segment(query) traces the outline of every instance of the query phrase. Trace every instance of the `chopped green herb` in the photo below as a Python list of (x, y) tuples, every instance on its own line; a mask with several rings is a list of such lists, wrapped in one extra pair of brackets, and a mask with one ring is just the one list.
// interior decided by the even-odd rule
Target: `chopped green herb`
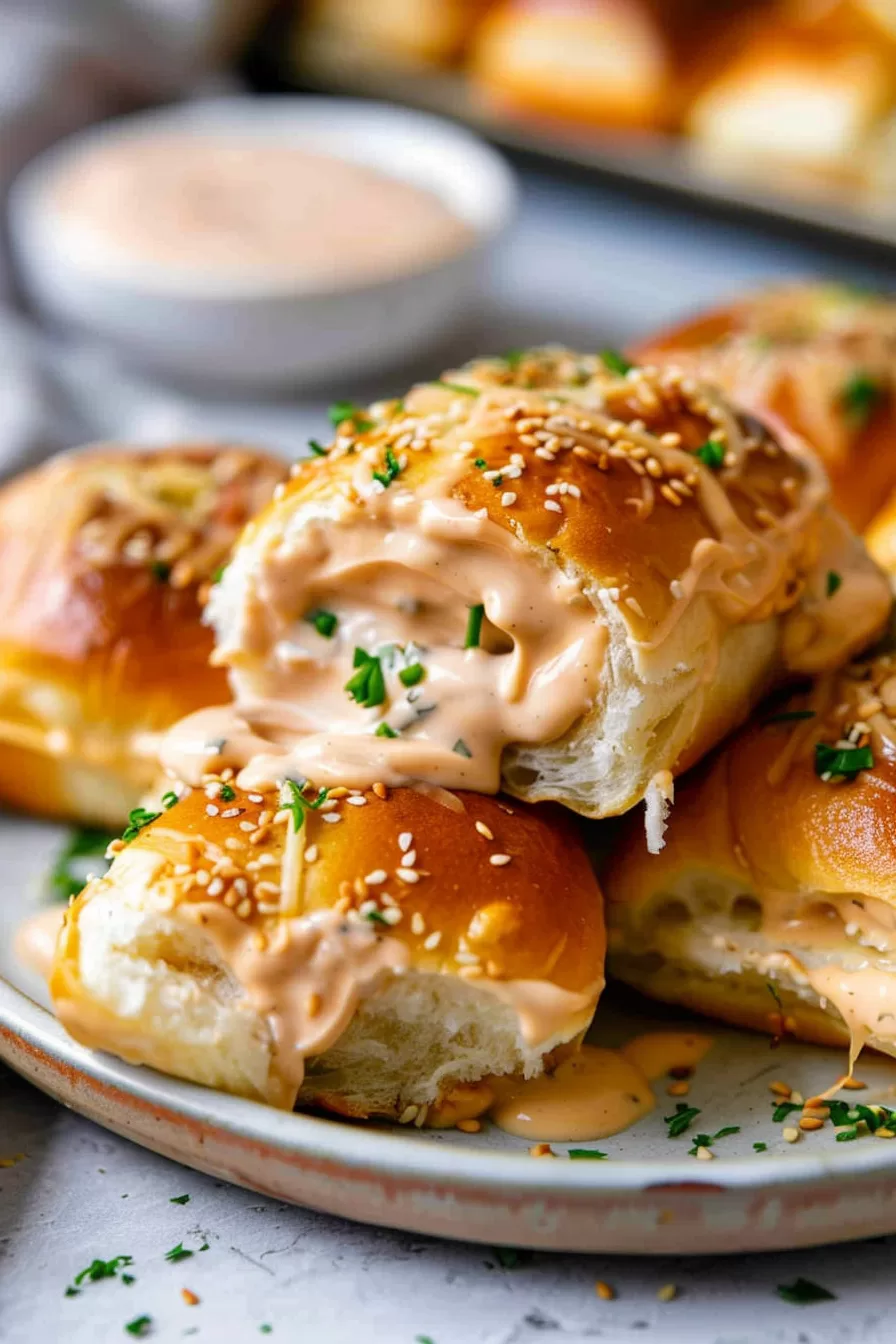
[(678, 1137), (687, 1130), (695, 1118), (701, 1113), (699, 1108), (690, 1107), (681, 1102), (676, 1105), (675, 1115), (663, 1118), (668, 1127), (668, 1138)]
[(382, 722), (377, 727), (374, 735), (378, 737), (393, 739), (399, 737), (399, 733), (395, 730), (386, 722)]
[(127, 1323), (124, 1328), (126, 1332), (136, 1337), (145, 1337), (148, 1333), (152, 1324), (152, 1318), (148, 1315), (142, 1315)]
[(171, 1263), (177, 1263), (187, 1258), (191, 1258), (194, 1252), (184, 1247), (182, 1243), (179, 1243), (164, 1254), (165, 1260)]
[(841, 575), (835, 571), (828, 571), (826, 578), (826, 595), (829, 599), (838, 591), (841, 586), (843, 581)]
[(222, 564), (216, 568), (212, 575), (212, 582), (216, 584), (220, 583), (228, 567), (227, 564)]
[(199, 1247), (199, 1252), (204, 1252), (210, 1249), (209, 1243), (205, 1242), (202, 1246)]
[(815, 711), (809, 710), (794, 710), (790, 711), (785, 711), (771, 716), (763, 722), (763, 726), (769, 726), (807, 720), (815, 717)]
[(845, 1126), (853, 1122), (858, 1118), (848, 1103), (840, 1099), (831, 1099), (827, 1104), (832, 1124), (836, 1127)]
[(338, 624), (338, 618), (334, 613), (321, 609), (316, 609), (307, 613), (304, 618), (308, 622), (314, 625), (317, 633), (326, 638), (331, 638)]
[(512, 1269), (517, 1268), (520, 1262), (520, 1256), (518, 1251), (514, 1248), (496, 1247), (494, 1253), (500, 1265), (506, 1269)]
[(474, 460), (474, 464), (478, 469), (483, 470), (487, 467), (487, 460), (481, 457)]
[(128, 824), (120, 838), (127, 844), (134, 840), (141, 830), (153, 822), (161, 816), (161, 812), (152, 812), (142, 807), (138, 807), (129, 811)]
[(690, 1155), (696, 1155), (699, 1148), (708, 1148), (712, 1146), (713, 1139), (711, 1135), (705, 1134), (697, 1134), (694, 1138), (692, 1147), (688, 1150)]
[(853, 781), (861, 771), (874, 768), (874, 760), (871, 746), (843, 748), (834, 747), (821, 741), (815, 744), (815, 772), (821, 778), (840, 778)]
[(485, 611), (484, 604), (480, 603), (469, 608), (464, 644), (464, 649), (478, 647), (480, 643), (481, 631)]
[(786, 1302), (795, 1305), (808, 1305), (824, 1301), (836, 1300), (836, 1295), (825, 1288), (801, 1277), (794, 1280), (793, 1284), (785, 1285), (778, 1285), (776, 1290), (779, 1297)]
[(835, 1142), (846, 1142), (856, 1140), (859, 1136), (857, 1127), (846, 1128), (841, 1129), (835, 1134)]
[(356, 670), (345, 684), (344, 689), (353, 700), (364, 708), (372, 708), (383, 704), (386, 698), (385, 681), (380, 657), (368, 654), (365, 650), (356, 647), (353, 663)]
[(221, 787), (218, 796), (221, 801), (228, 802), (234, 801), (236, 795), (232, 786), (228, 783), (224, 783)]
[(854, 1109), (859, 1119), (865, 1123), (869, 1131), (873, 1133), (883, 1124), (886, 1117), (876, 1112), (866, 1105), (858, 1103)]
[(500, 473), (491, 479), (491, 483), (494, 488), (500, 488), (503, 484), (504, 476)]
[(760, 1153), (767, 1151), (767, 1144), (763, 1142), (754, 1142), (752, 1146), (755, 1153)]
[(161, 802), (162, 805), (165, 810), (170, 810), (179, 800), (177, 793), (172, 790), (162, 795)]
[(802, 1107), (795, 1103), (785, 1101), (778, 1103), (773, 1103), (774, 1107), (772, 1118), (773, 1123), (780, 1123), (794, 1112), (801, 1111)]
[(723, 466), (725, 458), (725, 447), (720, 442), (709, 439), (696, 449), (695, 456), (705, 465), (711, 469), (716, 470)]
[(379, 924), (388, 927), (388, 921), (379, 910), (371, 910), (366, 913), (365, 917), (369, 922)]
[(401, 474), (402, 468), (392, 449), (387, 447), (385, 453), (385, 468), (383, 472), (372, 471), (373, 479), (381, 484), (384, 488), (388, 488), (395, 479)]
[(856, 429), (860, 429), (866, 426), (883, 399), (884, 389), (881, 383), (866, 371), (856, 370), (844, 385), (841, 394), (841, 404), (847, 417)]
[(614, 349), (609, 348), (600, 351), (600, 357), (605, 367), (611, 372), (623, 376), (629, 372), (633, 366), (621, 353)]
[(718, 1139), (736, 1134), (741, 1132), (740, 1126), (727, 1126), (722, 1128), (713, 1135), (713, 1139)]
[(310, 439), (308, 445), (311, 452), (314, 456), (321, 457), (326, 457), (328, 450), (315, 439)]
[(398, 676), (403, 685), (407, 687), (411, 687), (419, 683), (425, 677), (425, 668), (421, 663), (415, 662), (399, 670)]
[(259, 1332), (263, 1334), (272, 1334), (273, 1327), (268, 1323), (264, 1323), (259, 1326)]
[(96, 1258), (85, 1268), (74, 1277), (73, 1284), (66, 1288), (65, 1297), (78, 1296), (78, 1290), (84, 1283), (92, 1283), (117, 1276), (120, 1269), (133, 1263), (131, 1255), (119, 1255), (108, 1260), (104, 1260)]
[(186, 1205), (190, 1200), (190, 1194), (185, 1194), (180, 1196), (171, 1198), (169, 1202), (180, 1205)]
[(515, 371), (525, 357), (527, 352), (523, 349), (514, 349), (505, 353), (503, 357), (504, 361), (510, 370)]
[(766, 986), (779, 1011), (783, 1012), (783, 1005), (778, 991), (775, 985), (770, 982), (766, 982)]
[(430, 1336), (426, 1335), (417, 1335), (415, 1338), (415, 1344), (434, 1344), (434, 1342)]
[(69, 838), (57, 856), (49, 875), (49, 884), (54, 898), (66, 901), (80, 892), (85, 884), (88, 872), (96, 869), (98, 864), (102, 872), (108, 864), (104, 857), (109, 844), (114, 837), (105, 831), (94, 828), (75, 828), (69, 834)]
[(472, 753), (467, 745), (462, 738), (457, 739), (452, 748), (453, 752), (468, 759), (472, 759)]
[(607, 1158), (607, 1154), (599, 1150), (585, 1149), (576, 1148), (568, 1150), (568, 1156), (570, 1160), (603, 1160)]
[(355, 430), (360, 433), (364, 433), (374, 428), (374, 422), (367, 417), (362, 408), (349, 401), (342, 400), (334, 403), (329, 407), (328, 416), (332, 425), (337, 428), (346, 421), (350, 422)]
[(293, 829), (297, 832), (303, 828), (306, 810), (318, 810), (326, 800), (329, 790), (325, 788), (320, 788), (314, 801), (307, 799), (303, 792), (303, 786), (291, 779), (287, 779), (284, 783), (280, 798), (280, 807), (290, 811), (293, 818)]
[(481, 389), (466, 385), (452, 382), (442, 379), (434, 380), (435, 385), (440, 386), (460, 394), (475, 397), (479, 397)]
[(135, 1276), (127, 1273), (122, 1273), (121, 1278), (122, 1283), (127, 1286), (132, 1286), (136, 1281)]
[(154, 578), (161, 583), (167, 583), (170, 577), (172, 568), (170, 564), (159, 561), (153, 561), (150, 565), (150, 570)]

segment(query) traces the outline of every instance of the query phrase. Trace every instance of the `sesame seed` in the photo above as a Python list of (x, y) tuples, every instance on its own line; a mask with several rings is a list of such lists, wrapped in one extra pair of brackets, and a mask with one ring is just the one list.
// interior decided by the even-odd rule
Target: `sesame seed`
[(398, 878), (403, 882), (407, 884), (416, 884), (420, 878), (420, 874), (412, 869), (404, 867), (398, 867), (395, 871)]
[(334, 824), (340, 822), (341, 818), (340, 814), (331, 812), (332, 813), (322, 813), (321, 816), (322, 821), (330, 824)]
[(404, 856), (403, 865), (409, 868), (413, 868), (416, 863), (417, 855), (415, 849), (407, 850)]
[(413, 833), (405, 831), (399, 834), (398, 840), (398, 844), (401, 851), (405, 852), (410, 849), (413, 843)]
[[(239, 823), (239, 828), (243, 831), (247, 833), (253, 832), (256, 828), (256, 822), (245, 820)], [(240, 814), (236, 810), (231, 810), (231, 811), (223, 813), (222, 816), (226, 817)]]
[(215, 816), (219, 815), (220, 809), (213, 803), (208, 803), (205, 810), (207, 815), (211, 816)]
[(410, 1104), (400, 1113), (399, 1120), (399, 1124), (407, 1124), (414, 1120), (418, 1112), (418, 1106)]
[(479, 834), (488, 840), (493, 840), (494, 836), (492, 831), (484, 822), (477, 820), (475, 823), (475, 828)]
[(367, 799), (362, 795), (352, 795), (345, 800), (347, 804), (358, 807), (367, 805)]
[(224, 889), (224, 884), (220, 877), (216, 877), (208, 883), (208, 894), (213, 897), (221, 894)]
[(318, 845), (314, 844), (307, 847), (304, 852), (304, 858), (306, 862), (311, 863), (315, 862), (317, 860), (319, 853)]
[(251, 793), (247, 795), (249, 801), (254, 802), (252, 803), (260, 804), (264, 802), (264, 798), (263, 795), (255, 793)]
[(562, 506), (555, 500), (549, 499), (544, 502), (544, 509), (550, 511), (558, 513), (562, 513)]
[(505, 866), (511, 862), (511, 856), (503, 853), (497, 853), (490, 856), (489, 861), (492, 866), (499, 867)]
[(501, 504), (505, 507), (511, 507), (516, 501), (517, 497), (514, 492), (504, 492), (501, 496)]
[(419, 911), (415, 911), (411, 917), (410, 925), (412, 933), (419, 936), (423, 934), (425, 930), (425, 922), (423, 916)]
[(382, 917), (388, 925), (393, 926), (398, 924), (403, 919), (403, 912), (396, 906), (393, 905), (386, 908), (382, 911)]
[(194, 874), (196, 883), (201, 887), (204, 888), (208, 886), (210, 882), (210, 877), (208, 871), (201, 869)]
[(175, 875), (180, 876), (184, 876), (190, 873), (191, 870), (188, 864), (181, 863), (176, 865), (173, 870)]
[(427, 936), (427, 937), (424, 941), (423, 945), (426, 950), (433, 950), (439, 945), (442, 936), (441, 931), (435, 931)]
[(379, 885), (383, 883), (387, 880), (387, 874), (385, 870), (381, 869), (377, 869), (368, 874), (364, 880), (369, 885)]
[[(237, 808), (229, 808), (220, 813), (222, 819), (230, 819), (240, 815), (243, 809)], [(241, 827), (245, 825), (245, 823), (241, 823)]]

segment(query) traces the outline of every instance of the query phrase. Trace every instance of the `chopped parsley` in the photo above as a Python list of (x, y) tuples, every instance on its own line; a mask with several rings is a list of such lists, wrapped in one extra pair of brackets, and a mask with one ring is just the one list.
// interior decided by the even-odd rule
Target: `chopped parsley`
[(680, 1101), (676, 1106), (675, 1114), (669, 1117), (664, 1117), (664, 1121), (668, 1127), (668, 1138), (678, 1137), (688, 1129), (696, 1117), (701, 1113), (699, 1108), (688, 1106)]
[(313, 624), (318, 634), (326, 638), (331, 638), (338, 625), (338, 617), (333, 613), (319, 608), (308, 612), (304, 618), (307, 622)]
[(578, 1148), (568, 1150), (568, 1156), (570, 1160), (603, 1160), (607, 1158), (607, 1154), (599, 1150), (585, 1149)]
[(696, 1155), (698, 1148), (708, 1148), (713, 1146), (714, 1141), (735, 1134), (740, 1133), (740, 1126), (728, 1126), (722, 1128), (713, 1135), (699, 1134), (695, 1136), (693, 1145), (689, 1152), (690, 1155)]
[(105, 870), (105, 856), (108, 845), (113, 838), (108, 832), (94, 828), (76, 828), (71, 830), (69, 837), (57, 856), (49, 875), (49, 886), (55, 898), (67, 901), (82, 890), (87, 879), (89, 861), (91, 871), (99, 861)]
[(173, 1204), (186, 1205), (190, 1200), (190, 1194), (184, 1194), (176, 1197), (173, 1197), (168, 1201)]
[(526, 356), (526, 351), (523, 349), (514, 349), (505, 353), (503, 359), (509, 370), (515, 371)]
[(287, 779), (284, 783), (280, 798), (280, 807), (290, 811), (293, 818), (293, 829), (297, 832), (303, 828), (306, 810), (318, 810), (326, 800), (329, 790), (325, 788), (320, 788), (315, 799), (310, 800), (305, 797), (303, 791), (303, 786), (291, 779)]
[(344, 689), (352, 700), (365, 708), (373, 708), (383, 704), (386, 698), (386, 686), (380, 657), (368, 653), (363, 649), (356, 647), (353, 660), (354, 673), (345, 684)]
[(854, 428), (860, 429), (866, 426), (883, 399), (884, 389), (881, 383), (866, 371), (856, 370), (847, 381), (842, 389), (840, 399), (844, 411)]
[(484, 616), (484, 604), (480, 603), (469, 608), (464, 644), (465, 649), (478, 647), (480, 643), (482, 625)]
[(122, 834), (121, 839), (127, 844), (135, 839), (141, 830), (162, 816), (160, 812), (152, 812), (142, 807), (137, 807), (129, 812), (127, 826)]
[(474, 464), (478, 469), (483, 470), (487, 467), (487, 460), (483, 458), (479, 457), (474, 460)]
[(435, 385), (442, 387), (462, 395), (477, 397), (480, 395), (480, 389), (472, 386), (452, 382), (442, 379), (434, 380)]
[(374, 735), (378, 737), (385, 738), (394, 739), (399, 737), (399, 733), (386, 722), (381, 722), (376, 729)]
[(492, 478), (491, 483), (495, 489), (500, 488), (503, 484), (504, 476), (500, 473)]
[(233, 802), (236, 796), (234, 789), (228, 782), (221, 785), (221, 786), (218, 796), (219, 800), (225, 802)]
[(388, 488), (393, 481), (397, 479), (403, 469), (392, 449), (387, 447), (385, 451), (385, 470), (372, 472), (373, 479), (381, 484), (384, 488)]
[(815, 717), (815, 711), (809, 710), (792, 710), (782, 712), (771, 716), (763, 722), (763, 726), (769, 726), (807, 720)]
[(472, 759), (472, 752), (462, 738), (458, 738), (452, 748), (453, 752), (468, 759)]
[(77, 1296), (79, 1288), (86, 1283), (94, 1283), (105, 1279), (117, 1277), (119, 1270), (132, 1264), (134, 1259), (129, 1255), (119, 1255), (107, 1260), (96, 1258), (74, 1277), (73, 1284), (66, 1288), (65, 1293), (67, 1297)]
[(149, 567), (154, 578), (160, 583), (167, 583), (170, 577), (172, 568), (170, 564), (159, 561), (152, 561)]
[(778, 1103), (773, 1103), (774, 1107), (772, 1118), (773, 1123), (780, 1123), (794, 1112), (802, 1110), (802, 1107), (798, 1104), (787, 1101), (783, 1101)]
[(355, 430), (360, 433), (364, 433), (374, 428), (374, 422), (367, 417), (362, 408), (348, 400), (341, 400), (333, 403), (328, 410), (328, 417), (332, 425), (337, 428), (345, 422), (350, 422)]
[(182, 1243), (179, 1243), (164, 1254), (165, 1260), (170, 1263), (177, 1263), (193, 1256), (193, 1251), (184, 1247)]
[(313, 455), (319, 457), (326, 457), (328, 450), (315, 439), (309, 439), (308, 446)]
[(379, 910), (374, 909), (367, 912), (365, 917), (369, 922), (379, 924), (388, 927), (388, 921)]
[(121, 1274), (121, 1282), (127, 1286), (132, 1286), (136, 1281), (136, 1277), (126, 1272)]
[(841, 575), (835, 571), (832, 570), (827, 572), (826, 579), (826, 596), (831, 599), (841, 586), (843, 581)]
[(809, 1305), (824, 1301), (836, 1300), (836, 1295), (827, 1289), (799, 1276), (791, 1285), (778, 1285), (776, 1289), (778, 1296), (784, 1301), (794, 1305)]
[(145, 1337), (148, 1333), (152, 1324), (152, 1320), (151, 1316), (144, 1314), (127, 1323), (124, 1328), (126, 1332), (136, 1337)]
[(608, 347), (600, 352), (600, 357), (605, 367), (611, 372), (623, 376), (627, 374), (634, 366), (618, 351)]
[(871, 746), (842, 748), (835, 747), (819, 741), (815, 746), (815, 772), (822, 779), (840, 778), (852, 781), (863, 770), (874, 768), (874, 760)]
[(704, 465), (713, 470), (717, 470), (723, 466), (725, 458), (725, 446), (711, 438), (696, 449), (695, 455)]
[(763, 1142), (754, 1142), (752, 1146), (755, 1153), (760, 1153), (767, 1151), (767, 1144)]
[(228, 567), (228, 564), (222, 564), (216, 568), (212, 575), (212, 582), (216, 584), (220, 583)]
[(170, 810), (179, 800), (178, 794), (172, 790), (171, 790), (163, 794), (160, 802), (165, 810)]
[(411, 687), (419, 683), (425, 677), (425, 668), (421, 663), (415, 662), (399, 670), (398, 676), (403, 685), (407, 687)]

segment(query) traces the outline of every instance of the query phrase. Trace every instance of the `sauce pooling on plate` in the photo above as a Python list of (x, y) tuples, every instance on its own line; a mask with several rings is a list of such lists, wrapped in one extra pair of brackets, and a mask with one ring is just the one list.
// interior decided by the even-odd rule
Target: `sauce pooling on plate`
[(104, 265), (148, 265), (185, 278), (292, 282), (313, 287), (367, 282), (425, 267), (465, 247), (471, 231), (434, 193), (356, 162), (311, 152), (285, 139), (240, 138), (236, 135), (169, 131), (91, 145), (60, 172), (51, 192), (51, 202), (73, 242)]

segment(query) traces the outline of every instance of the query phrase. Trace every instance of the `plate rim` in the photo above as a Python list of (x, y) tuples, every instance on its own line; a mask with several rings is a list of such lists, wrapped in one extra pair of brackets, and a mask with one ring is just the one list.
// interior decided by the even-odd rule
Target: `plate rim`
[(339, 1164), (349, 1171), (375, 1173), (399, 1180), (428, 1180), (484, 1193), (488, 1189), (534, 1196), (595, 1197), (640, 1194), (659, 1187), (686, 1186), (698, 1194), (724, 1189), (732, 1194), (840, 1183), (845, 1179), (896, 1172), (896, 1145), (891, 1155), (886, 1145), (869, 1144), (860, 1151), (717, 1157), (712, 1172), (695, 1170), (694, 1160), (675, 1156), (586, 1162), (535, 1161), (527, 1150), (481, 1149), (462, 1143), (442, 1144), (388, 1129), (278, 1109), (166, 1075), (148, 1067), (132, 1065), (77, 1044), (47, 1009), (0, 976), (0, 1057), (13, 1063), (4, 1047), (5, 1034), (102, 1086), (113, 1088), (149, 1106), (161, 1106), (186, 1120), (214, 1127), (231, 1137), (273, 1148), (284, 1158), (305, 1158)]

